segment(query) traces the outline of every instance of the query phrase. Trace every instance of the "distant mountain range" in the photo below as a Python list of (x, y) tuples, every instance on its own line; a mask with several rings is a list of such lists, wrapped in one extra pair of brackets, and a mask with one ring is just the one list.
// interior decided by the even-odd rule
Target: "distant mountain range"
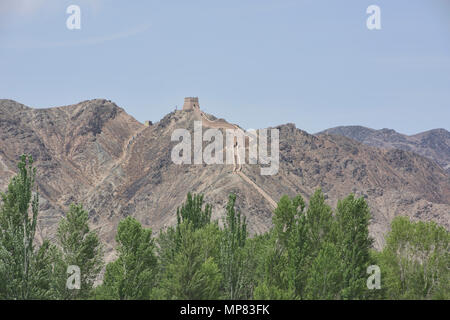
[(391, 129), (385, 129), (377, 130), (359, 126), (340, 126), (334, 128), (328, 129), (317, 134), (317, 135), (330, 134), (344, 136), (358, 141), (365, 144), (379, 148), (390, 149), (398, 149), (413, 152), (435, 161), (450, 174), (450, 132), (444, 129), (436, 129), (409, 136), (397, 132)]
[[(112, 260), (115, 234), (118, 222), (125, 217), (131, 215), (156, 232), (161, 229), (176, 222), (176, 208), (184, 202), (188, 191), (205, 194), (205, 200), (213, 205), (213, 218), (218, 219), (223, 216), (229, 193), (237, 194), (237, 208), (247, 216), (251, 234), (262, 232), (270, 228), (273, 205), (284, 194), (291, 196), (300, 194), (307, 200), (318, 187), (322, 188), (330, 205), (335, 206), (338, 200), (352, 192), (367, 199), (373, 215), (370, 230), (377, 248), (381, 247), (390, 222), (396, 215), (405, 215), (417, 220), (434, 221), (450, 228), (450, 175), (443, 168), (449, 164), (448, 131), (436, 130), (409, 137), (387, 130), (378, 131), (360, 127), (336, 128), (317, 135), (311, 135), (292, 124), (280, 125), (280, 168), (278, 174), (271, 176), (262, 176), (258, 165), (243, 164), (241, 172), (235, 172), (233, 165), (177, 165), (171, 161), (171, 150), (177, 143), (171, 141), (171, 133), (178, 128), (193, 130), (193, 120), (201, 120), (205, 115), (196, 111), (174, 111), (149, 126), (140, 123), (111, 101), (102, 99), (96, 99), (68, 106), (45, 109), (33, 109), (11, 100), (0, 100), (0, 190), (5, 190), (10, 178), (17, 172), (16, 166), (21, 153), (33, 154), (38, 172), (37, 180), (41, 197), (38, 238), (53, 237), (58, 221), (72, 202), (82, 203), (89, 212), (92, 225), (100, 234)], [(211, 123), (227, 124), (222, 120), (208, 115)]]

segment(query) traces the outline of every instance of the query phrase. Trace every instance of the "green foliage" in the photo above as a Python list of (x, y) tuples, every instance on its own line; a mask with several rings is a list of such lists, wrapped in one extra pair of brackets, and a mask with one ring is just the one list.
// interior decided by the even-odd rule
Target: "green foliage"
[(303, 261), (302, 256), (305, 252), (296, 247), (297, 241), (301, 241), (301, 247), (305, 242), (297, 237), (297, 235), (305, 236), (304, 230), (300, 233), (305, 223), (305, 217), (304, 213), (305, 205), (304, 201), (300, 195), (292, 199), (284, 195), (280, 200), (277, 207), (274, 212), (273, 222), (274, 228), (267, 243), (267, 250), (263, 253), (264, 257), (262, 263), (264, 267), (263, 277), (255, 291), (255, 299), (294, 299), (298, 294), (296, 289), (299, 275), (300, 275)]
[(332, 208), (326, 204), (324, 195), (319, 188), (310, 199), (305, 219), (306, 226), (307, 240), (310, 246), (310, 250), (314, 253), (318, 253), (324, 243), (328, 241), (333, 241), (332, 235), (333, 225)]
[(352, 194), (346, 198), (338, 202), (336, 213), (336, 242), (338, 245), (338, 250), (342, 263), (342, 284), (340, 290), (339, 297), (345, 299), (361, 299), (367, 297), (368, 292), (366, 284), (367, 276), (367, 268), (371, 263), (370, 251), (373, 241), (369, 236), (370, 209), (363, 198), (356, 199)]
[(274, 226), (275, 233), (281, 244), (285, 249), (289, 246), (288, 242), (293, 232), (295, 232), (299, 220), (305, 208), (305, 203), (302, 197), (298, 195), (291, 200), (288, 196), (283, 196), (280, 200), (277, 207), (274, 212), (273, 222)]
[(175, 253), (173, 258), (166, 268), (161, 283), (162, 290), (158, 292), (159, 298), (172, 299), (198, 300), (209, 299), (218, 299), (220, 294), (220, 286), (222, 277), (219, 269), (216, 263), (220, 238), (220, 231), (217, 224), (210, 224), (195, 230), (191, 222), (187, 221), (178, 226), (179, 234), (180, 238), (178, 251)]
[(291, 289), (281, 289), (280, 287), (273, 285), (268, 284), (267, 282), (263, 282), (255, 288), (254, 297), (255, 300), (294, 300), (295, 298), (295, 294), (293, 290)]
[[(87, 212), (83, 209), (82, 205), (76, 205), (72, 204), (65, 218), (60, 219), (56, 237), (57, 242), (62, 251), (59, 257), (59, 267), (58, 288), (60, 299), (85, 299), (89, 297), (95, 281), (101, 270), (103, 263), (103, 254), (101, 244), (97, 234), (89, 229), (89, 217)], [(68, 290), (66, 287), (67, 273), (67, 268), (71, 265), (79, 266), (81, 273), (81, 285), (80, 290)]]
[[(380, 252), (373, 250), (369, 234), (370, 210), (365, 200), (351, 195), (339, 201), (334, 212), (326, 203), (324, 195), (319, 188), (311, 197), (307, 205), (300, 195), (293, 198), (283, 195), (274, 211), (272, 230), (249, 238), (245, 216), (236, 210), (236, 195), (229, 196), (222, 228), (211, 220), (212, 206), (203, 202), (203, 195), (187, 195), (186, 201), (177, 211), (177, 225), (161, 231), (156, 239), (152, 237), (152, 230), (143, 228), (139, 222), (129, 216), (119, 223), (116, 236), (117, 248), (117, 259), (107, 265), (102, 284), (94, 289), (94, 285), (103, 265), (102, 247), (97, 234), (89, 229), (89, 216), (81, 205), (71, 205), (66, 217), (61, 219), (54, 244), (46, 240), (37, 248), (34, 243), (39, 201), (39, 197), (34, 187), (36, 174), (31, 157), (23, 156), (18, 166), (19, 172), (10, 182), (7, 192), (1, 194), (0, 219), (0, 299), (184, 299), (189, 300), (214, 299), (450, 299), (450, 255), (449, 248), (450, 232), (432, 222), (411, 222), (406, 218), (398, 217), (393, 220), (384, 249)], [(70, 264), (81, 268), (81, 290), (66, 290), (67, 268)], [(366, 283), (368, 278), (367, 269), (369, 265), (378, 265), (381, 270), (381, 290), (368, 290)]]
[(157, 260), (155, 254), (155, 245), (152, 236), (152, 230), (143, 228), (139, 222), (131, 217), (127, 217), (119, 223), (117, 236), (116, 236), (118, 256), (117, 260), (107, 265), (102, 287), (96, 290), (96, 298), (101, 299), (118, 299), (122, 300), (135, 299), (148, 299), (154, 286), (157, 267)]
[(177, 219), (178, 225), (185, 221), (189, 221), (192, 225), (194, 229), (199, 229), (210, 223), (211, 219), (212, 207), (210, 204), (206, 204), (204, 209), (202, 208), (204, 202), (203, 195), (192, 195), (189, 192), (187, 196), (187, 201), (181, 207), (177, 209)]
[(342, 275), (343, 263), (339, 254), (339, 249), (333, 244), (329, 242), (325, 242), (314, 259), (310, 268), (310, 272), (306, 282), (306, 299), (324, 299), (328, 300), (340, 298), (339, 290), (342, 285)]
[(281, 198), (275, 210), (273, 220), (274, 226), (271, 240), (266, 251), (263, 263), (265, 272), (255, 292), (255, 298), (268, 299), (286, 298), (295, 299), (355, 299), (362, 298), (368, 293), (365, 284), (367, 279), (366, 270), (369, 265), (371, 242), (368, 231), (370, 215), (368, 207), (363, 198), (357, 200), (351, 195), (339, 203), (334, 217), (331, 209), (325, 202), (325, 198), (321, 190), (317, 190), (310, 199), (308, 207), (300, 196), (290, 199), (286, 195)]
[(220, 268), (222, 272), (224, 297), (232, 300), (250, 298), (251, 284), (251, 271), (250, 266), (253, 261), (252, 256), (252, 252), (248, 250), (247, 241), (248, 234), (246, 220), (245, 216), (241, 216), (240, 212), (236, 212), (235, 207), (236, 196), (231, 193), (226, 209), (226, 216), (224, 220), (224, 227), (222, 235), (222, 239), (220, 249)]
[(177, 252), (179, 252), (179, 248), (181, 243), (180, 238), (181, 240), (180, 233), (176, 230), (179, 228), (178, 225), (175, 227), (170, 227), (165, 230), (161, 230), (159, 236), (156, 241), (157, 241), (157, 245), (158, 267), (159, 271), (158, 272), (160, 276), (158, 280), (160, 280), (162, 275), (166, 272), (167, 268), (172, 262)]
[(408, 218), (398, 217), (393, 220), (390, 231), (386, 239), (386, 246), (378, 256), (379, 263), (382, 273), (382, 285), (385, 289), (385, 296), (391, 299), (450, 299), (450, 253), (449, 248), (450, 232), (432, 222), (411, 222)]
[[(186, 201), (181, 207), (177, 208), (177, 225), (174, 227), (170, 227), (165, 230), (162, 230), (157, 240), (158, 246), (157, 250), (159, 259), (159, 276), (158, 281), (162, 281), (167, 274), (169, 265), (172, 265), (175, 258), (180, 251), (183, 238), (181, 226), (184, 225), (188, 225), (194, 230), (199, 230), (209, 225), (211, 221), (212, 206), (206, 203), (203, 210), (204, 201), (202, 195), (193, 195), (188, 193)], [(157, 293), (156, 298), (161, 298), (165, 293), (163, 289), (160, 289)]]
[(31, 284), (29, 297), (26, 299), (51, 299), (56, 300), (61, 298), (61, 297), (57, 289), (58, 284), (57, 281), (57, 276), (66, 271), (62, 270), (57, 262), (59, 252), (57, 247), (49, 242), (48, 240), (44, 240), (43, 244), (36, 251), (33, 257), (32, 263)]
[(50, 280), (47, 273), (39, 268), (49, 267), (42, 262), (48, 258), (47, 250), (51, 248), (50, 244), (46, 243), (36, 252), (34, 243), (39, 203), (39, 197), (34, 188), (35, 184), (36, 169), (32, 167), (33, 161), (31, 156), (22, 155), (18, 166), (19, 172), (10, 182), (7, 192), (1, 194), (0, 221), (0, 268), (1, 272), (0, 297), (6, 299), (37, 299), (50, 297)]

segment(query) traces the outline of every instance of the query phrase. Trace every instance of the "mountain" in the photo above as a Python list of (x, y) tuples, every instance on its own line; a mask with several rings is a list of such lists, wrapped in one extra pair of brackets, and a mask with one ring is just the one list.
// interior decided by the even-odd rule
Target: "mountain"
[(398, 149), (413, 152), (435, 161), (450, 174), (450, 132), (444, 129), (436, 129), (410, 136), (399, 133), (391, 129), (386, 129), (376, 130), (360, 126), (340, 126), (322, 131), (316, 135), (328, 134), (339, 135), (347, 137), (368, 145), (386, 149)]
[(205, 200), (213, 204), (213, 218), (218, 219), (224, 214), (228, 193), (237, 194), (237, 206), (247, 217), (251, 233), (260, 233), (270, 229), (273, 205), (284, 194), (292, 196), (299, 194), (308, 199), (316, 188), (322, 188), (330, 205), (335, 206), (338, 200), (352, 192), (367, 199), (373, 215), (370, 231), (378, 249), (383, 245), (383, 237), (393, 217), (403, 215), (422, 220), (432, 220), (450, 228), (450, 176), (435, 162), (411, 152), (395, 149), (381, 150), (338, 135), (311, 135), (290, 124), (278, 126), (280, 138), (280, 166), (278, 174), (271, 176), (261, 176), (259, 165), (179, 165), (172, 162), (171, 151), (178, 142), (171, 142), (172, 132), (179, 127), (193, 130), (195, 120), (202, 120), (205, 127), (232, 128), (237, 126), (203, 113), (198, 109), (188, 111), (180, 110), (169, 113), (161, 120), (147, 126), (140, 123), (111, 101), (96, 99), (68, 106), (45, 109), (34, 109), (10, 100), (0, 100), (0, 189), (4, 190), (15, 171), (21, 153), (33, 154), (38, 172), (37, 182), (41, 196), (38, 239), (53, 236), (59, 219), (73, 201), (82, 203), (89, 212), (92, 226), (97, 229), (108, 250), (107, 261), (113, 258), (117, 223), (130, 214), (156, 232), (176, 222), (176, 208), (184, 202), (188, 191), (205, 194)]

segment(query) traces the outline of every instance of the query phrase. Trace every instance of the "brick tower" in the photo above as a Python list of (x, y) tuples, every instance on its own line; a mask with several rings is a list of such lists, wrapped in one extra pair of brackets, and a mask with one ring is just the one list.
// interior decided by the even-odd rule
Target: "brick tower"
[(183, 110), (189, 110), (200, 109), (199, 102), (199, 101), (198, 97), (186, 97), (184, 100)]

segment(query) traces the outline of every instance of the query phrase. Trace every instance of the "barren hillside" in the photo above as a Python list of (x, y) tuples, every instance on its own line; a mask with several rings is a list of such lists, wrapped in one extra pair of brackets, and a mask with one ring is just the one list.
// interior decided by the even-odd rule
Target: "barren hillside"
[(317, 134), (331, 134), (344, 136), (351, 138), (368, 145), (386, 149), (398, 149), (413, 152), (433, 160), (437, 162), (445, 170), (450, 174), (450, 132), (444, 129), (436, 129), (409, 136), (397, 132), (391, 129), (386, 129), (376, 130), (359, 126), (344, 126), (329, 129)]
[(232, 165), (176, 165), (171, 160), (171, 150), (176, 143), (171, 141), (171, 134), (175, 128), (193, 129), (193, 121), (198, 120), (213, 123), (216, 118), (193, 111), (178, 111), (170, 113), (158, 122), (148, 127), (138, 122), (112, 102), (105, 100), (92, 100), (69, 106), (47, 109), (33, 109), (10, 100), (0, 100), (0, 186), (3, 191), (14, 172), (21, 153), (31, 153), (36, 161), (41, 205), (39, 237), (52, 237), (59, 218), (72, 202), (81, 202), (89, 212), (93, 226), (97, 228), (111, 255), (117, 223), (130, 214), (155, 231), (176, 222), (176, 209), (184, 200), (188, 191), (205, 194), (205, 199), (214, 205), (213, 218), (219, 218), (223, 214), (229, 192), (237, 193), (237, 206), (247, 217), (252, 234), (270, 229), (272, 206), (269, 198), (277, 201), (284, 193), (292, 196), (299, 193), (307, 199), (318, 186), (326, 193), (329, 204), (334, 206), (339, 199), (353, 192), (367, 199), (373, 214), (371, 233), (375, 238), (377, 248), (381, 246), (390, 221), (395, 215), (408, 215), (415, 219), (432, 220), (450, 228), (450, 176), (435, 162), (410, 152), (399, 150), (380, 150), (345, 137), (333, 135), (311, 135), (289, 124), (279, 126), (280, 132), (280, 170), (275, 176), (261, 176), (258, 165), (244, 165), (238, 170)]

